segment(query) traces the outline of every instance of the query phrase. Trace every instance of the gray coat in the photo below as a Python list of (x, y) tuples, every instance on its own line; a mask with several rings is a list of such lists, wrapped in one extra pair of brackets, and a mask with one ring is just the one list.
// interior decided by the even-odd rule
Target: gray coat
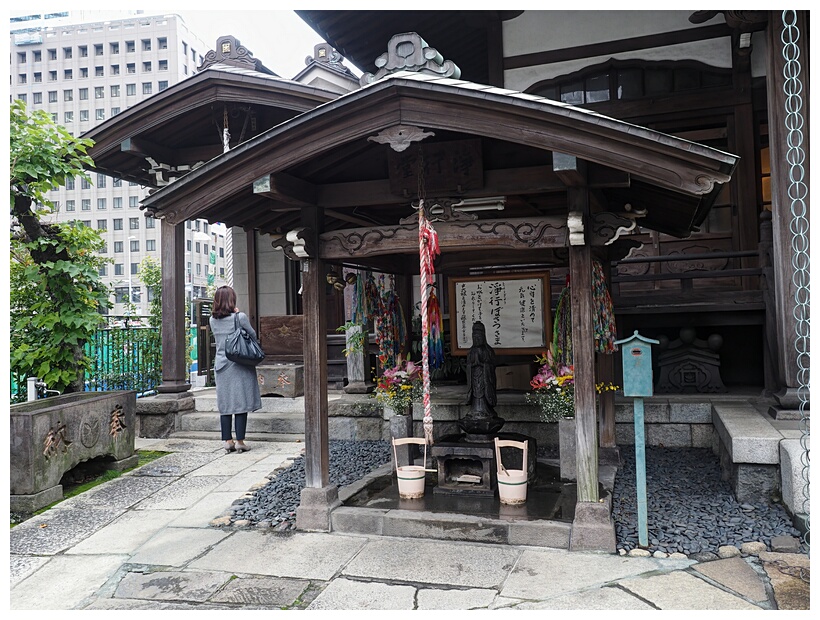
[(261, 408), (261, 400), (255, 367), (246, 366), (230, 361), (225, 354), (225, 345), (228, 336), (234, 332), (234, 316), (238, 316), (238, 324), (255, 337), (257, 336), (247, 317), (244, 313), (240, 312), (218, 319), (211, 317), (209, 321), (211, 330), (214, 336), (216, 345), (216, 354), (214, 363), (218, 409), (221, 415), (234, 414), (255, 411)]

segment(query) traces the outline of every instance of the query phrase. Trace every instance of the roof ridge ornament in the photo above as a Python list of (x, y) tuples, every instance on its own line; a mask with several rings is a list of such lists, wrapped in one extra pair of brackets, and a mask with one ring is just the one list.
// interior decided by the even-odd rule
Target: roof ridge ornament
[(375, 136), (371, 136), (366, 140), (384, 144), (389, 144), (392, 149), (397, 152), (402, 152), (408, 148), (412, 142), (417, 142), (434, 135), (434, 132), (427, 132), (420, 128), (415, 126), (399, 124), (385, 129)]
[(360, 85), (364, 86), (379, 80), (390, 74), (400, 71), (412, 71), (457, 79), (461, 77), (461, 70), (454, 62), (447, 60), (434, 48), (428, 46), (422, 37), (413, 31), (394, 35), (388, 42), (387, 51), (375, 60), (375, 64), (378, 69), (376, 73), (364, 73), (360, 79)]

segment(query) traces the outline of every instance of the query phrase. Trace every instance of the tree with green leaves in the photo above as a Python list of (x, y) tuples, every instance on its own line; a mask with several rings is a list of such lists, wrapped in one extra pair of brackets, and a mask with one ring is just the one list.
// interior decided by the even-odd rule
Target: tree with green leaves
[(63, 392), (83, 391), (84, 372), (90, 367), (83, 346), (103, 320), (100, 310), (109, 307), (110, 290), (102, 282), (98, 271), (107, 260), (98, 255), (104, 244), (99, 233), (77, 222), (57, 223), (45, 220), (55, 207), (47, 197), (48, 191), (65, 184), (67, 179), (77, 177), (89, 179), (84, 167), (94, 165), (87, 153), (92, 141), (73, 137), (65, 128), (54, 123), (46, 112), (39, 110), (29, 113), (22, 101), (16, 100), (10, 106), (11, 313), (11, 368), (19, 377), (37, 376), (50, 388)]

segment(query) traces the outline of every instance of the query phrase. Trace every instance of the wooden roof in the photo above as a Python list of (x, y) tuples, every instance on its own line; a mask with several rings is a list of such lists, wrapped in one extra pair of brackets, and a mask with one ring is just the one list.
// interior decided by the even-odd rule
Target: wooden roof
[[(478, 84), (417, 73), (399, 72), (295, 117), (232, 149), (143, 200), (143, 209), (177, 223), (195, 217), (280, 234), (299, 224), (301, 207), (314, 204), (325, 208), (325, 229), (392, 225), (412, 213), (411, 203), (417, 192), (391, 192), (388, 146), (368, 139), (393, 126), (411, 125), (436, 134), (419, 143), (425, 147), (465, 140), (479, 141), (484, 179), (479, 187), (463, 188), (457, 197), (470, 198), (504, 195), (508, 200), (504, 217), (566, 215), (566, 187), (553, 170), (555, 152), (590, 162), (590, 178), (602, 180), (595, 192), (599, 209), (622, 212), (626, 203), (648, 212), (639, 225), (682, 237), (686, 236), (702, 222), (722, 185), (728, 181), (737, 162), (736, 156), (541, 97)], [(264, 177), (271, 188), (263, 193), (254, 192), (254, 182)], [(452, 196), (453, 188), (427, 196)]]
[(180, 168), (198, 166), (222, 153), (222, 128), (227, 110), (232, 144), (235, 145), (339, 95), (282, 78), (270, 73), (217, 63), (125, 110), (82, 135), (95, 143), (89, 152), (94, 162), (95, 171), (150, 187), (161, 186), (146, 157), (150, 157), (160, 164)]

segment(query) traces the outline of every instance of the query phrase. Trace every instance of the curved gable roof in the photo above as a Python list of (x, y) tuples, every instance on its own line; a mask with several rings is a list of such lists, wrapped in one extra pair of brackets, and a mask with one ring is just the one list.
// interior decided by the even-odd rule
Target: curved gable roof
[[(538, 96), (463, 81), (417, 73), (399, 72), (310, 110), (242, 144), (145, 199), (142, 207), (160, 217), (183, 218), (202, 217), (231, 224), (224, 216), (231, 203), (244, 201), (248, 209), (265, 207), (253, 197), (252, 181), (266, 174), (292, 174), (299, 170), (330, 169), (338, 156), (332, 152), (356, 144), (361, 148), (387, 148), (367, 142), (367, 138), (396, 125), (413, 125), (433, 132), (458, 134), (504, 142), (522, 148), (558, 152), (630, 174), (634, 186), (617, 194), (636, 195), (644, 190), (653, 203), (667, 195), (674, 206), (665, 214), (660, 210), (640, 224), (684, 237), (704, 218), (721, 185), (729, 180), (739, 158), (721, 151)], [(302, 203), (332, 206), (339, 201), (328, 196), (344, 190), (345, 177), (340, 173), (333, 178), (332, 188), (324, 185), (320, 175), (298, 175), (295, 181), (303, 186)], [(358, 180), (351, 170), (348, 181)]]

